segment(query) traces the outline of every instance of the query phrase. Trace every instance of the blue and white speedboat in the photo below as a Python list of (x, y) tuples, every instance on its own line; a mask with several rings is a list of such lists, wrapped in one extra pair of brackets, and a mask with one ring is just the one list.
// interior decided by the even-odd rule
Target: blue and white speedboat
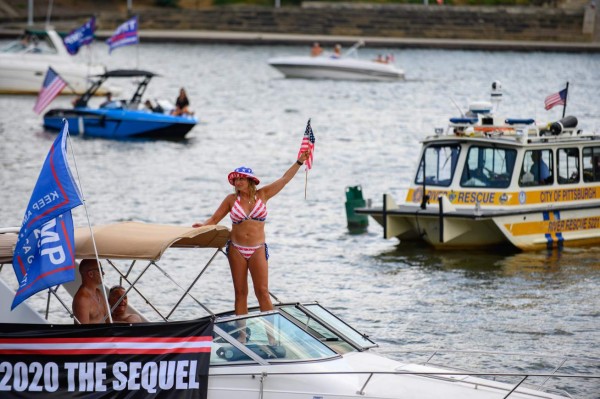
[[(143, 107), (142, 98), (149, 82), (156, 74), (148, 71), (138, 70), (113, 70), (98, 76), (87, 91), (76, 101), (73, 108), (58, 108), (49, 110), (44, 116), (44, 127), (51, 130), (60, 130), (63, 124), (63, 118), (68, 120), (71, 134), (114, 139), (129, 139), (136, 138), (181, 140), (197, 124), (197, 120), (193, 115), (177, 116), (171, 115), (165, 112), (157, 112)], [(130, 100), (114, 101), (96, 108), (90, 107), (87, 103), (105, 81), (110, 78), (135, 78), (140, 79), (137, 88)]]

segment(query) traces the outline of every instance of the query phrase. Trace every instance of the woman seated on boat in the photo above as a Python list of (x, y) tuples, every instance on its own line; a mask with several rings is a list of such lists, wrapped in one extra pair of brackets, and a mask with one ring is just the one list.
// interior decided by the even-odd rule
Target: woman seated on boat
[(191, 115), (195, 114), (188, 109), (190, 104), (185, 89), (181, 88), (178, 96), (176, 100), (175, 107), (171, 114), (175, 116)]

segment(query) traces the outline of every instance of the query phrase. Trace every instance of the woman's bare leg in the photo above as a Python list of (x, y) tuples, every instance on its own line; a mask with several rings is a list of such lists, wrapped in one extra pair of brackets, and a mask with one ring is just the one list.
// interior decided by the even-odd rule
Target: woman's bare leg
[(248, 313), (247, 299), (248, 295), (248, 264), (246, 260), (232, 244), (229, 249), (229, 253), (228, 258), (234, 287), (235, 301), (235, 314), (240, 315)]
[(265, 253), (265, 247), (263, 246), (256, 250), (249, 260), (248, 265), (252, 279), (255, 294), (261, 311), (267, 311), (273, 309), (268, 287), (268, 264)]
[[(229, 253), (228, 258), (234, 287), (235, 301), (235, 315), (241, 315), (248, 313), (247, 299), (248, 295), (248, 264), (246, 260), (238, 251), (234, 246), (230, 244)], [(246, 320), (240, 320), (237, 324), (239, 330), (238, 341), (245, 344), (247, 340), (246, 327)]]

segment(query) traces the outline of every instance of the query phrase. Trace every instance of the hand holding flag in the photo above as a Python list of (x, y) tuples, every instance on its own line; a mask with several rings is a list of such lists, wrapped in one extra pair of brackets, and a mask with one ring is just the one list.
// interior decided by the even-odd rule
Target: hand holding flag
[(315, 143), (315, 137), (312, 130), (309, 118), (303, 137), (298, 155), (299, 160), (304, 153), (308, 152), (308, 157), (304, 163), (305, 165), (306, 176), (305, 179), (305, 200), (307, 196), (307, 184), (308, 172), (312, 167), (314, 153)]
[(312, 130), (310, 123), (310, 119), (309, 119), (306, 127), (304, 135), (302, 140), (300, 149), (298, 154), (298, 158), (300, 158), (301, 154), (309, 150), (309, 156), (305, 163), (306, 171), (310, 170), (312, 167), (314, 150), (315, 146), (315, 137)]
[(136, 15), (134, 17), (125, 22), (118, 27), (114, 33), (106, 42), (109, 46), (109, 53), (116, 48), (128, 45), (135, 44), (139, 42), (138, 33), (138, 20)]
[(39, 115), (67, 85), (67, 82), (62, 79), (51, 67), (49, 67), (42, 86), (35, 104), (33, 109)]

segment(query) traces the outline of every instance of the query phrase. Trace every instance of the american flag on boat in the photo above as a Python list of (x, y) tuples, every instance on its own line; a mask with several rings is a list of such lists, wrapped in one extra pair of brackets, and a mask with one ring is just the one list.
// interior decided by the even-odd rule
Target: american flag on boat
[(35, 104), (33, 110), (38, 114), (40, 114), (66, 86), (68, 84), (50, 67), (49, 67), (42, 86)]
[(565, 105), (567, 96), (567, 93), (568, 89), (566, 88), (556, 93), (554, 93), (546, 97), (545, 102), (545, 108), (546, 110), (550, 110), (552, 108), (557, 105)]
[(298, 159), (302, 153), (308, 150), (310, 151), (309, 157), (305, 163), (306, 167), (306, 170), (310, 170), (312, 167), (313, 159), (315, 144), (315, 137), (312, 130), (310, 123), (310, 118), (307, 123), (307, 124), (298, 155)]
[(136, 15), (134, 17), (125, 22), (118, 27), (115, 32), (106, 42), (109, 46), (109, 53), (116, 48), (128, 45), (135, 44), (139, 42), (138, 31), (138, 19)]

